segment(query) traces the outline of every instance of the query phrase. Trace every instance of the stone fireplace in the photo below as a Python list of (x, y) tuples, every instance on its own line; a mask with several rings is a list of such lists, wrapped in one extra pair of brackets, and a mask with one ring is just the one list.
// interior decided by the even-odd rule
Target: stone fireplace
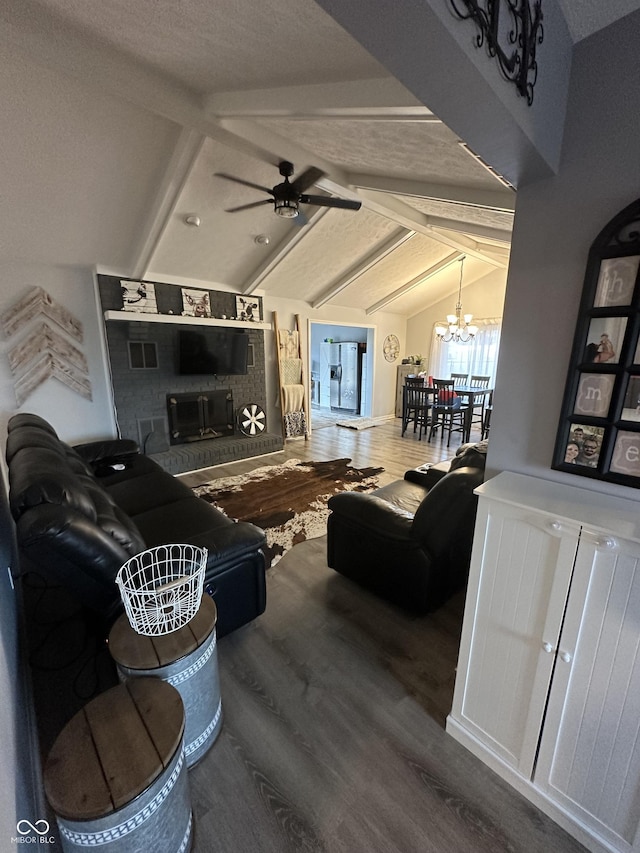
[[(265, 330), (257, 324), (243, 323), (242, 328), (248, 336), (251, 357), (245, 374), (221, 376), (185, 375), (179, 372), (178, 344), (179, 330), (185, 328), (179, 315), (170, 320), (165, 316), (160, 323), (152, 317), (121, 310), (120, 277), (97, 275), (102, 308), (110, 313), (105, 322), (107, 344), (117, 422), (121, 437), (136, 440), (143, 450), (173, 474), (279, 451), (284, 446), (279, 424), (274, 433), (268, 430), (256, 437), (246, 437), (237, 427), (237, 411), (253, 402), (266, 410), (266, 377)], [(226, 303), (216, 304), (218, 296), (234, 301), (234, 294), (211, 292), (211, 310), (219, 316), (231, 312)], [(155, 284), (156, 294), (161, 294), (161, 287), (181, 290), (175, 286)], [(187, 328), (194, 329), (193, 320)], [(178, 427), (173, 419), (179, 417)]]

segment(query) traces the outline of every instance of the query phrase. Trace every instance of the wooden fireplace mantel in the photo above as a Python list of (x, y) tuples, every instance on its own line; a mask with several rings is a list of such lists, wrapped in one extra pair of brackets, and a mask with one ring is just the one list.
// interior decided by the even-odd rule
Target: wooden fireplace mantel
[(150, 322), (155, 323), (164, 323), (186, 325), (203, 325), (223, 327), (248, 328), (247, 327), (267, 330), (271, 329), (271, 324), (267, 322), (259, 322), (212, 318), (204, 318), (174, 314), (154, 314), (130, 311), (108, 310), (104, 312), (104, 321)]

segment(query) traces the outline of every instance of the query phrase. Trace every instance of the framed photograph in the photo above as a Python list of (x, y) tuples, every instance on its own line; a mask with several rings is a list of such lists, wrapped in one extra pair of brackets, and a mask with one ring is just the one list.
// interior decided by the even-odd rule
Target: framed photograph
[(624, 209), (607, 224), (593, 242), (589, 253), (555, 446), (552, 468), (640, 489), (640, 199)]
[(120, 281), (122, 300), (122, 311), (142, 313), (157, 313), (157, 307), (155, 289), (155, 285), (152, 283), (139, 281), (123, 280)]
[(619, 363), (620, 350), (625, 334), (628, 317), (598, 317), (590, 321), (585, 348), (584, 362), (592, 364)]
[(181, 288), (183, 304), (183, 316), (190, 316), (204, 318), (211, 318), (210, 295), (209, 291), (197, 289), (185, 288)]
[(249, 322), (262, 322), (262, 300), (258, 297), (246, 297), (237, 295), (235, 298), (236, 304), (236, 319)]
[(625, 393), (621, 417), (622, 420), (636, 422), (640, 425), (640, 375), (629, 376)]
[(600, 452), (604, 436), (604, 428), (578, 423), (573, 425), (568, 437), (564, 450), (564, 464), (576, 465), (594, 469), (598, 467)]

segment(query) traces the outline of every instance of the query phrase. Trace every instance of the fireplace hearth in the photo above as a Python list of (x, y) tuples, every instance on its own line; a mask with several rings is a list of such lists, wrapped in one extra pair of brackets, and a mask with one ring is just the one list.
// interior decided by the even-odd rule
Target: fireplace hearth
[(171, 445), (211, 439), (234, 435), (234, 411), (232, 389), (210, 390), (201, 392), (173, 394), (167, 395), (167, 408), (169, 420), (169, 433)]

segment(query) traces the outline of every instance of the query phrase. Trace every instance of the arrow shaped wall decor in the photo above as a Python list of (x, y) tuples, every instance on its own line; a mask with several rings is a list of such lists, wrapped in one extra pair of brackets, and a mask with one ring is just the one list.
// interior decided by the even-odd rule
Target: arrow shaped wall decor
[(11, 337), (21, 332), (25, 333), (20, 341), (8, 351), (8, 357), (11, 370), (16, 379), (15, 392), (18, 405), (22, 404), (35, 389), (50, 378), (55, 378), (80, 395), (92, 400), (91, 384), (88, 375), (88, 366), (84, 353), (48, 322), (53, 321), (58, 328), (77, 341), (83, 341), (82, 324), (65, 308), (57, 303), (41, 287), (37, 287), (0, 317), (0, 322), (7, 336)]
[(6, 335), (10, 337), (23, 329), (30, 321), (39, 316), (43, 315), (54, 321), (71, 337), (80, 342), (83, 340), (83, 333), (82, 324), (68, 311), (40, 287), (36, 287), (27, 295), (1, 316), (0, 320)]

